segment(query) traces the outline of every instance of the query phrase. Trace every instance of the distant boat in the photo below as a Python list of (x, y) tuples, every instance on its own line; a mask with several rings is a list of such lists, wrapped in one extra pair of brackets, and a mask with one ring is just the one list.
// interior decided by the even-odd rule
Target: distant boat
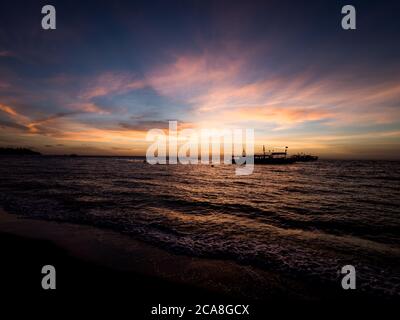
[(316, 161), (318, 160), (318, 156), (309, 155), (303, 154), (292, 155), (291, 159), (295, 159), (296, 162), (307, 162)]
[(259, 155), (254, 155), (254, 163), (257, 164), (291, 164), (295, 162), (296, 162), (296, 160), (292, 158), (288, 158), (287, 155), (287, 151), (288, 147), (286, 145), (285, 150), (286, 151), (281, 152), (277, 152), (271, 151), (273, 152), (266, 153), (265, 148), (265, 146), (263, 146), (263, 154)]
[[(255, 154), (254, 157), (254, 164), (291, 164), (296, 162), (296, 159), (291, 157), (287, 157), (287, 151), (288, 147), (285, 147), (285, 151), (283, 152), (274, 152), (274, 151), (267, 153), (265, 151), (265, 146), (263, 146), (263, 154)], [(236, 163), (234, 156), (232, 159), (232, 163)], [(243, 151), (243, 156), (245, 156), (244, 152)]]
[(254, 163), (257, 164), (291, 164), (296, 162), (296, 159), (289, 157), (283, 157), (276, 153), (273, 154), (264, 156), (265, 155), (255, 155), (254, 158)]

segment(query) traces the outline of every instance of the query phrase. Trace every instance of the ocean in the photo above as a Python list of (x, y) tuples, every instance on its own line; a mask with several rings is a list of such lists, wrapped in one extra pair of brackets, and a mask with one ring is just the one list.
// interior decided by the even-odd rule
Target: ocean
[(253, 175), (236, 177), (233, 165), (150, 165), (137, 158), (117, 157), (29, 157), (1, 157), (0, 162), (0, 205), (10, 212), (31, 218), (91, 225), (114, 230), (176, 253), (191, 256), (233, 260), (241, 264), (252, 265), (316, 282), (340, 285), (342, 265), (355, 265), (357, 273), (357, 289), (370, 294), (389, 297), (400, 295), (400, 162), (382, 161), (321, 161), (286, 165), (256, 165)]

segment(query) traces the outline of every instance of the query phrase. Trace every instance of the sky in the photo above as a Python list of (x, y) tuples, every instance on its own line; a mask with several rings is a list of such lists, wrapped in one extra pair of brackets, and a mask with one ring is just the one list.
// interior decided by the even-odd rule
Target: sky
[[(150, 1), (37, 1), (3, 0), (0, 5), (0, 146), (28, 147), (46, 154), (129, 155), (144, 155), (149, 143), (144, 140), (149, 129), (168, 128), (168, 120), (177, 120), (180, 128), (255, 128), (256, 151), (288, 145), (291, 153), (304, 152), (335, 159), (400, 159), (400, 3), (396, 1), (235, 1)], [(43, 30), (41, 26), (41, 7), (50, 3), (56, 8), (57, 30)], [(356, 9), (357, 30), (342, 30), (341, 25), (341, 7), (351, 3)]]

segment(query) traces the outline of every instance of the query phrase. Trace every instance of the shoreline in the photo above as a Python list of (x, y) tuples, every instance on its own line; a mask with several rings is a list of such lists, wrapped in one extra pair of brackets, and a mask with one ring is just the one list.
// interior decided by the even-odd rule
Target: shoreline
[(201, 258), (175, 254), (137, 240), (129, 236), (112, 231), (84, 225), (31, 219), (11, 214), (0, 208), (0, 235), (13, 237), (23, 244), (35, 243), (46, 252), (49, 248), (44, 248), (43, 242), (54, 247), (48, 253), (49, 258), (43, 264), (51, 264), (51, 256), (57, 251), (66, 257), (76, 259), (81, 262), (120, 273), (129, 273), (189, 287), (193, 290), (204, 291), (221, 297), (254, 301), (260, 301), (283, 297), (291, 299), (303, 299), (307, 300), (316, 298), (304, 291), (303, 285), (292, 281), (274, 273), (248, 266), (241, 265), (232, 261)]
[[(128, 305), (134, 304), (138, 312), (146, 315), (152, 306), (164, 303), (179, 305), (205, 303), (212, 304), (223, 303), (227, 304), (242, 303), (250, 303), (260, 313), (268, 304), (268, 308), (280, 308), (285, 304), (295, 305), (299, 308), (309, 308), (316, 303), (330, 306), (338, 303), (363, 304), (372, 299), (357, 292), (346, 291), (310, 282), (306, 279), (299, 279), (247, 265), (241, 265), (233, 261), (193, 257), (175, 254), (116, 232), (85, 225), (31, 219), (8, 213), (0, 208), (0, 247), (5, 264), (0, 264), (0, 274), (9, 276), (2, 284), (11, 297), (31, 299), (33, 297), (52, 297), (56, 303), (74, 297), (79, 304), (86, 300), (88, 296), (95, 297), (109, 305), (110, 300), (118, 304), (125, 300)], [(57, 290), (43, 290), (40, 285), (42, 277), (41, 268), (46, 264), (54, 265), (57, 273)]]

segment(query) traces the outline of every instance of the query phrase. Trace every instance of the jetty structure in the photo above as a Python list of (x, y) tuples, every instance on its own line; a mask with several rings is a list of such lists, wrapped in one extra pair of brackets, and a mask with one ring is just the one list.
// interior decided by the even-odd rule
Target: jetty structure
[(263, 144), (263, 153), (261, 154), (255, 154), (254, 157), (254, 163), (257, 164), (290, 164), (295, 162), (296, 160), (290, 157), (287, 157), (287, 153), (288, 147), (286, 146), (283, 151), (277, 152), (273, 150), (267, 153), (265, 149), (265, 146)]
[[(284, 151), (280, 151), (270, 150), (267, 153), (263, 144), (263, 154), (254, 154), (254, 164), (292, 164), (296, 162), (305, 162), (314, 161), (318, 160), (318, 156), (309, 155), (302, 153), (288, 157), (288, 147), (286, 146), (284, 147)], [(235, 159), (237, 157), (232, 157), (232, 163), (235, 164), (237, 163)], [(245, 155), (244, 150), (243, 152), (243, 158)]]

